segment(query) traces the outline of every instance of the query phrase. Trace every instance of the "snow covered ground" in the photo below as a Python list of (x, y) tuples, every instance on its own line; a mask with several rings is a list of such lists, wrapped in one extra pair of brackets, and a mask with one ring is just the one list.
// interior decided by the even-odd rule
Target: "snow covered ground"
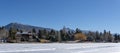
[(31, 43), (33, 44), (20, 44), (16, 43), (14, 44), (0, 44), (0, 53), (120, 53), (120, 43), (70, 43), (72, 44), (68, 43), (50, 43), (46, 44), (48, 43), (44, 44), (39, 43), (41, 44), (37, 43), (35, 44)]

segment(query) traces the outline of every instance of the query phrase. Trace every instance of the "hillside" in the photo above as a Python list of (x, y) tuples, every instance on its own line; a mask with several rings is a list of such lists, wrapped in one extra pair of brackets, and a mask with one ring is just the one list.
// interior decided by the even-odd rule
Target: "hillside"
[(25, 31), (31, 31), (34, 27), (36, 30), (36, 31), (45, 29), (49, 31), (50, 30), (52, 29), (48, 28), (40, 27), (35, 26), (22, 24), (18, 23), (11, 23), (5, 26), (5, 27), (8, 31), (10, 28), (11, 27)]

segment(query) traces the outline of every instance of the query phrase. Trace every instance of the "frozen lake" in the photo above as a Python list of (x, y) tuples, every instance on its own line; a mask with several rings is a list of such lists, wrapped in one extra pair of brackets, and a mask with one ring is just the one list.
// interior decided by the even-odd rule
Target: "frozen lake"
[(16, 43), (14, 44), (0, 44), (0, 53), (120, 53), (120, 43), (71, 43), (73, 44), (67, 43), (50, 43), (46, 44), (48, 43), (42, 44), (41, 43), (39, 44), (40, 43), (32, 44), (34, 43), (30, 44), (20, 44)]

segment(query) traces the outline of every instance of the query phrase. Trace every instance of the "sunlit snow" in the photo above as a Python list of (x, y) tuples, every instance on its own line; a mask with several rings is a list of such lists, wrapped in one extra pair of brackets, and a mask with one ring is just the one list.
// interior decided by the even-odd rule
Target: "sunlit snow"
[(120, 43), (47, 43), (43, 44), (39, 43), (29, 43), (31, 44), (26, 43), (28, 44), (24, 43), (25, 44), (18, 43), (14, 43), (12, 44), (0, 44), (0, 53), (120, 53)]

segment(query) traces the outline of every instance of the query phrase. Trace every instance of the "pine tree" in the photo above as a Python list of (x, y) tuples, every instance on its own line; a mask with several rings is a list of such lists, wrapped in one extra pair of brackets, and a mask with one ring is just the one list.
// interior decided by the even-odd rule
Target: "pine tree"
[(80, 29), (76, 28), (76, 33), (82, 33), (82, 31)]
[(38, 38), (40, 38), (41, 40), (42, 36), (42, 31), (40, 29), (38, 32)]
[(12, 27), (10, 27), (9, 32), (9, 38), (13, 40), (15, 39), (15, 35), (17, 31), (18, 30)]
[(34, 27), (32, 30), (33, 33), (36, 33), (36, 29)]

